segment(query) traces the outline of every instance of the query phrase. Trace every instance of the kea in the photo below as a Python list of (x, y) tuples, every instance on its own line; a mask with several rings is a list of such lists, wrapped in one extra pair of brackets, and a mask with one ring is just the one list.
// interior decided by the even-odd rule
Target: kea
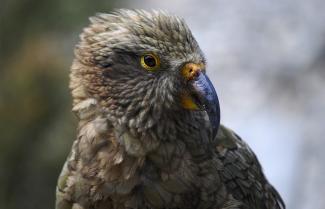
[(75, 49), (75, 58), (71, 68), (70, 85), (73, 101), (73, 110), (79, 121), (77, 135), (58, 180), (56, 195), (56, 209), (284, 209), (285, 205), (279, 194), (266, 178), (260, 164), (252, 150), (235, 132), (220, 124), (220, 109), (216, 91), (206, 73), (206, 60), (197, 42), (183, 19), (162, 11), (127, 10), (123, 9), (108, 14), (102, 13), (90, 18), (90, 25), (83, 30), (78, 44)]

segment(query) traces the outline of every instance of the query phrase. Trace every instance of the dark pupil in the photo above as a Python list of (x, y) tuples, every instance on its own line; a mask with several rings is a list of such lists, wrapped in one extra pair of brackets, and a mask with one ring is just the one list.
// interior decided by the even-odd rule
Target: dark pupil
[(150, 55), (145, 55), (144, 57), (144, 61), (147, 66), (151, 67), (155, 67), (156, 65), (156, 60)]

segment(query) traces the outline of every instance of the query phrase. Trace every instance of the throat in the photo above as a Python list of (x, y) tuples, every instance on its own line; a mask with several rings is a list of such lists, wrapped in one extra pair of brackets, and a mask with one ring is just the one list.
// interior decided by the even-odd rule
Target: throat
[(181, 111), (165, 112), (165, 114), (155, 115), (152, 114), (144, 118), (141, 113), (131, 118), (127, 119), (125, 124), (121, 124), (120, 128), (121, 132), (119, 134), (121, 143), (125, 146), (126, 152), (134, 156), (142, 156), (156, 151), (159, 147), (169, 143), (173, 144), (182, 143), (192, 149), (200, 147), (206, 148), (208, 146), (210, 139), (210, 128), (204, 112), (193, 112), (185, 110), (179, 110)]
[(163, 110), (153, 106), (151, 108), (133, 109), (133, 111), (112, 111), (101, 108), (95, 99), (88, 99), (74, 106), (74, 110), (77, 114), (80, 120), (80, 125), (87, 124), (94, 129), (100, 129), (97, 131), (101, 134), (105, 132), (110, 132), (111, 140), (125, 148), (126, 151), (129, 155), (137, 157), (143, 157), (150, 153), (154, 152), (162, 143), (173, 143), (182, 142), (189, 148), (193, 147), (193, 149), (199, 147), (207, 148), (210, 142), (211, 128), (208, 122), (206, 112), (184, 110), (184, 109), (173, 110), (167, 109)]

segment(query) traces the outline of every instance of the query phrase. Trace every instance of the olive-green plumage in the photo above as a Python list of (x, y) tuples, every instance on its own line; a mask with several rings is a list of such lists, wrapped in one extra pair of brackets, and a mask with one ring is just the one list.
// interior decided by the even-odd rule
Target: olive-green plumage
[[(246, 143), (233, 132), (220, 124), (217, 136), (213, 136), (213, 130), (206, 111), (194, 111), (186, 109), (182, 106), (181, 97), (187, 90), (186, 82), (179, 72), (186, 63), (198, 63), (205, 64), (204, 56), (186, 24), (180, 18), (159, 11), (148, 12), (140, 10), (120, 10), (111, 14), (99, 14), (91, 19), (91, 24), (81, 33), (81, 40), (75, 50), (75, 59), (71, 68), (70, 83), (73, 99), (73, 109), (79, 120), (78, 134), (59, 178), (57, 189), (56, 209), (171, 209), (281, 209), (286, 208), (279, 194), (268, 182), (257, 159)], [(160, 60), (160, 65), (153, 71), (145, 69), (140, 62), (142, 56), (147, 53), (155, 54)]]

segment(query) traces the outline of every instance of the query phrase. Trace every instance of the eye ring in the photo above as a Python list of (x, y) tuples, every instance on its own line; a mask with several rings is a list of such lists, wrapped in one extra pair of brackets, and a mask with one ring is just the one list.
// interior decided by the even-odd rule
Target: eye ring
[(158, 56), (152, 53), (147, 53), (141, 56), (141, 58), (140, 63), (141, 61), (141, 66), (147, 70), (150, 71), (155, 71), (158, 67), (159, 69), (160, 64), (160, 60)]

